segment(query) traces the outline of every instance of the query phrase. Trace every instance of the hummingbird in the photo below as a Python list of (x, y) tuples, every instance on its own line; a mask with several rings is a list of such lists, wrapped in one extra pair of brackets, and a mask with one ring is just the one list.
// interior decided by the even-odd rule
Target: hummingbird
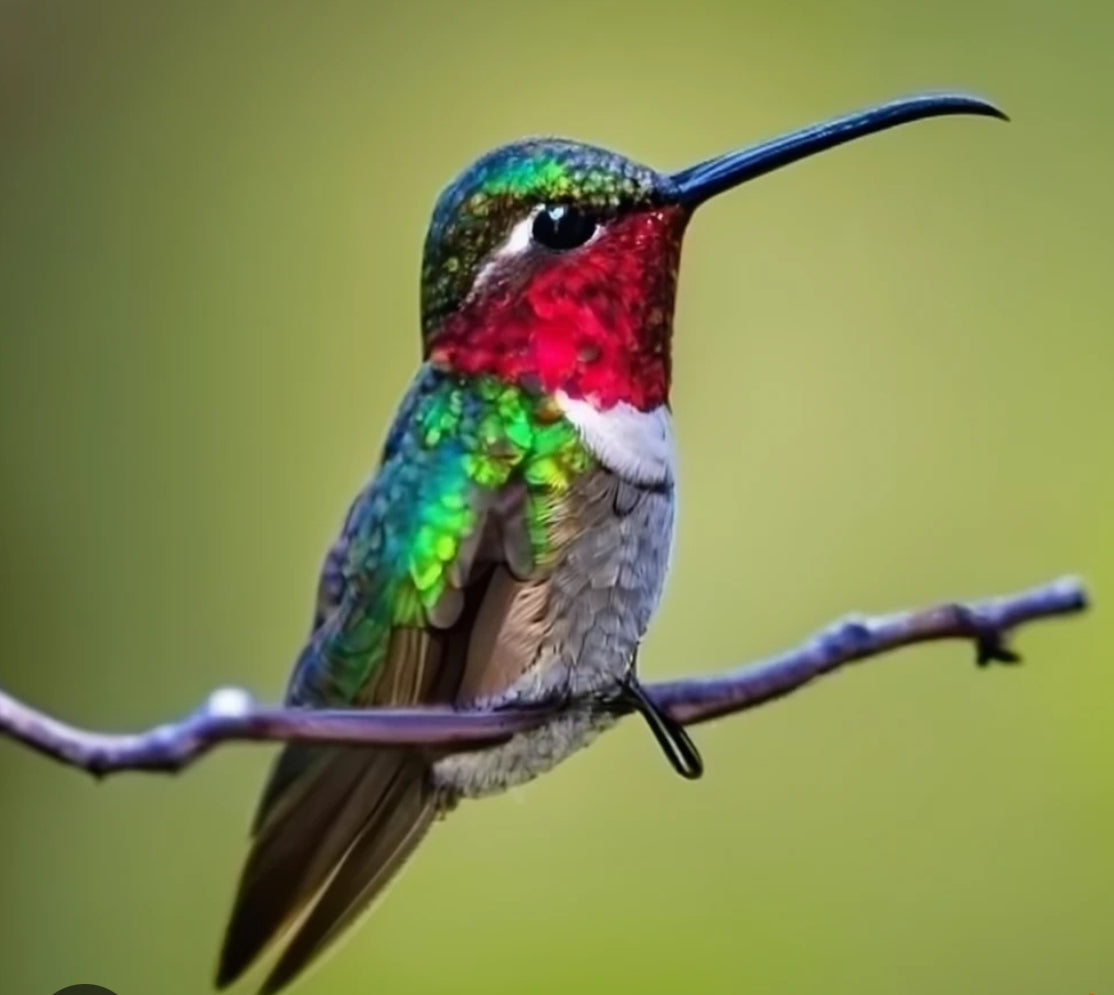
[(662, 594), (671, 557), (676, 506), (676, 462), (670, 402), (672, 326), (682, 238), (697, 207), (748, 180), (854, 139), (921, 119), (958, 113), (1006, 118), (986, 100), (963, 94), (928, 94), (901, 99), (806, 127), (666, 174), (603, 148), (561, 138), (526, 139), (494, 149), (468, 167), (439, 195), (425, 241), (420, 286), (422, 363), (383, 443), (377, 468), (351, 504), (338, 538), (325, 555), (308, 636), (285, 693), (289, 706), (361, 708), (446, 705), (463, 709), (558, 705), (541, 727), (494, 746), (454, 754), (395, 748), (287, 745), (276, 760), (259, 802), (217, 973), (218, 988), (233, 983), (280, 935), (286, 942), (260, 992), (271, 995), (287, 985), (367, 909), (439, 819), (464, 799), (490, 795), (535, 778), (590, 742), (618, 716), (590, 704), (610, 695), (642, 713), (675, 768), (687, 778), (701, 775), (701, 756), (683, 729), (655, 707), (638, 682), (636, 654)]

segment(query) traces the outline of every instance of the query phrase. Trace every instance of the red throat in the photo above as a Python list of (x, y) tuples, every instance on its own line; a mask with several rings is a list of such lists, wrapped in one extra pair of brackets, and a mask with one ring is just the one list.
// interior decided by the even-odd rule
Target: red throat
[(437, 365), (470, 374), (490, 373), (512, 382), (533, 383), (548, 392), (563, 391), (605, 410), (622, 401), (646, 411), (669, 401), (672, 324), (680, 245), (688, 213), (679, 207), (667, 207), (630, 215), (611, 221), (592, 243), (566, 255), (530, 254), (495, 267), (461, 309), (446, 319), (432, 341), (428, 357)]

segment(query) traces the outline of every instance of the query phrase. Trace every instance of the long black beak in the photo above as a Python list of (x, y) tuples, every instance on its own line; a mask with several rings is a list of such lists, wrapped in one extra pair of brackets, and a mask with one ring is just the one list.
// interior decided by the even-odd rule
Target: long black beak
[(927, 94), (902, 99), (812, 125), (752, 146), (709, 159), (671, 175), (680, 203), (692, 208), (718, 194), (756, 177), (841, 144), (910, 122), (937, 116), (967, 114), (1009, 119), (999, 108), (981, 98), (962, 94)]

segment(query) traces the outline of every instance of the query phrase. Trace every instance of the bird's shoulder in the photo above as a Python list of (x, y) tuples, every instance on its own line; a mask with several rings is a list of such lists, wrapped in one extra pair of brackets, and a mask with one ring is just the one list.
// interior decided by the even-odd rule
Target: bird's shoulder
[(290, 697), (309, 702), (356, 700), (385, 657), (392, 632), (401, 629), (447, 629), (458, 619), (466, 591), (482, 567), (504, 563), (516, 576), (530, 576), (545, 558), (549, 547), (544, 522), (578, 478), (590, 472), (598, 463), (575, 424), (566, 417), (557, 399), (490, 377), (456, 375), (425, 365), (402, 401), (386, 437), (377, 470), (351, 504), (339, 536), (327, 554), (319, 584), (313, 631), (292, 680)]

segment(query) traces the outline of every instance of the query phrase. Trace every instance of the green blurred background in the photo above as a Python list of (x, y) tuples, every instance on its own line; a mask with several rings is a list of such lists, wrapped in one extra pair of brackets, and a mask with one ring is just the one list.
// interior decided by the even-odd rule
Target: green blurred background
[[(98, 728), (134, 728), (180, 713), (228, 681), (277, 699), (305, 629), (319, 560), (417, 362), (416, 270), (428, 211), (440, 186), (485, 147), (531, 132), (565, 132), (670, 168), (810, 120), (922, 88), (965, 87), (1000, 100), (1014, 124), (965, 119), (923, 123), (822, 156), (715, 202), (689, 230), (677, 319), (675, 404), (682, 462), (682, 512), (671, 588), (641, 660), (650, 676), (703, 672), (789, 644), (837, 614), (1011, 590), (1071, 569), (1100, 595), (1114, 583), (1114, 335), (1111, 6), (1096, 2), (696, 2), (676, 6), (337, 2), (33, 2), (0, 4), (0, 640), (0, 684), (52, 712)], [(640, 723), (630, 722), (544, 779), (498, 800), (468, 805), (435, 832), (377, 915), (297, 990), (302, 995), (378, 992), (725, 992), (1088, 994), (1114, 991), (1114, 636), (1103, 611), (1022, 634), (1025, 668), (978, 673), (965, 646), (923, 648), (843, 674), (776, 706), (698, 730), (709, 771), (697, 785), (676, 778)], [(0, 991), (46, 995), (70, 983), (97, 982), (125, 995), (205, 993), (268, 748), (226, 748), (177, 779), (128, 775), (100, 784), (0, 743)]]

